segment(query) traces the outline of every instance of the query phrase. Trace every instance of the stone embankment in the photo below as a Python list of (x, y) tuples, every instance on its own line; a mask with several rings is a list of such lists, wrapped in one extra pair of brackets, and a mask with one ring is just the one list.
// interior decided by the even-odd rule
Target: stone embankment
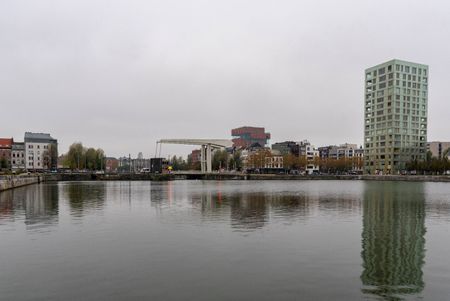
[(23, 176), (7, 175), (5, 176), (0, 176), (0, 192), (6, 190), (37, 183), (40, 183), (42, 179), (41, 176)]
[(0, 191), (42, 182), (75, 181), (91, 181), (95, 180), (106, 181), (128, 181), (132, 180), (145, 181), (159, 181), (182, 180), (300, 180), (354, 180), (377, 181), (398, 181), (421, 182), (450, 182), (450, 176), (424, 175), (323, 175), (299, 175), (277, 174), (254, 174), (232, 173), (216, 173), (184, 172), (180, 172), (172, 174), (118, 174), (110, 175), (106, 174), (84, 173), (51, 174), (22, 176), (0, 176)]
[(171, 180), (175, 177), (171, 174), (152, 174), (148, 173), (142, 174), (108, 174), (86, 173), (61, 173), (57, 174), (46, 174), (42, 180), (46, 182), (59, 181), (91, 181), (95, 180), (112, 181), (116, 180), (123, 181), (135, 180), (142, 181), (160, 181)]

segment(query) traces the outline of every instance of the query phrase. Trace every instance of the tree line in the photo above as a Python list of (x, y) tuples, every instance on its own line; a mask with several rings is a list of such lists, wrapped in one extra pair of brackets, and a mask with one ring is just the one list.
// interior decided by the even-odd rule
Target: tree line
[(450, 170), (450, 161), (448, 157), (450, 149), (443, 153), (444, 154), (442, 158), (433, 157), (430, 151), (427, 152), (425, 161), (413, 160), (406, 164), (406, 169), (409, 171), (415, 171), (422, 174), (442, 174)]
[[(231, 154), (224, 149), (220, 149), (214, 151), (212, 155), (212, 170), (242, 170), (242, 165), (241, 152), (237, 151)], [(187, 161), (182, 161), (185, 163), (181, 164), (180, 161), (181, 157), (178, 158), (178, 162), (173, 159), (170, 161), (177, 162), (179, 166), (180, 166), (186, 170), (201, 170), (201, 162), (197, 161), (194, 161), (190, 154)], [(172, 169), (177, 170), (182, 170), (175, 168), (175, 163)]]
[(63, 155), (63, 165), (73, 170), (103, 170), (105, 161), (105, 155), (103, 150), (99, 148), (97, 149), (90, 147), (84, 147), (80, 141), (71, 145), (67, 154)]
[[(287, 170), (304, 170), (308, 164), (318, 166), (320, 171), (329, 173), (344, 172), (355, 170), (361, 170), (363, 167), (363, 157), (344, 158), (344, 157), (336, 159), (332, 158), (326, 158), (314, 157), (313, 159), (309, 159), (304, 155), (296, 156), (293, 154), (282, 155), (283, 159), (283, 168)], [(266, 158), (275, 156), (267, 148), (253, 153), (247, 158), (247, 166), (250, 168), (264, 168), (266, 163)]]

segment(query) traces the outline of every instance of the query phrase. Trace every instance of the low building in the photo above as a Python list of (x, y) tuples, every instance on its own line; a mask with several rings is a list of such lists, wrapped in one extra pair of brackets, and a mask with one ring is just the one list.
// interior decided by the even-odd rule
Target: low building
[(150, 172), (153, 173), (157, 173), (159, 174), (168, 172), (168, 168), (169, 164), (168, 160), (164, 158), (151, 158), (150, 161)]
[(299, 143), (299, 156), (305, 156), (307, 164), (306, 163), (305, 172), (308, 174), (312, 174), (316, 172), (319, 172), (319, 153), (318, 149), (313, 146), (308, 140), (303, 140), (303, 141)]
[(138, 156), (138, 158), (134, 159), (131, 160), (132, 164), (132, 171), (136, 173), (136, 172), (140, 172), (143, 170), (150, 170), (150, 159), (145, 159), (141, 157)]
[(191, 152), (191, 162), (192, 166), (196, 166), (196, 165), (200, 164), (201, 160), (201, 151), (200, 149), (196, 149)]
[(13, 141), (13, 138), (0, 138), (0, 169), (10, 169), (11, 167), (11, 157)]
[(279, 142), (274, 144), (272, 144), (272, 150), (274, 150), (279, 151), (282, 156), (288, 155), (290, 154), (298, 157), (299, 153), (299, 143), (292, 141), (287, 141), (283, 142)]
[(118, 159), (111, 157), (106, 157), (105, 160), (105, 172), (108, 173), (115, 173), (118, 171), (119, 161)]
[(24, 170), (26, 169), (25, 160), (25, 146), (24, 142), (15, 142), (12, 144), (11, 161), (11, 168), (13, 171)]
[(326, 159), (330, 158), (330, 153), (335, 146), (333, 145), (329, 145), (331, 146), (327, 146), (319, 147), (318, 149), (319, 153), (319, 157), (322, 159)]
[(274, 156), (266, 157), (265, 160), (265, 165), (264, 167), (268, 169), (283, 169), (283, 156), (277, 155), (272, 155)]
[(428, 142), (427, 145), (427, 151), (431, 152), (432, 156), (440, 159), (444, 157), (445, 155), (449, 156), (450, 154), (450, 142), (432, 141), (434, 142)]
[(352, 160), (347, 164), (349, 165), (347, 169), (351, 169), (355, 171), (363, 171), (363, 162), (364, 152), (361, 146), (358, 148), (357, 144), (345, 143), (344, 144), (319, 147), (319, 153), (321, 160), (329, 160), (327, 159), (336, 160)]
[(57, 144), (57, 140), (51, 137), (51, 135), (47, 133), (38, 133), (26, 132), (24, 137), (25, 153), (25, 164), (27, 170), (56, 170), (57, 168), (58, 155)]
[(359, 149), (358, 148), (357, 144), (343, 143), (345, 144), (337, 145), (339, 146), (333, 145), (321, 147), (320, 146), (319, 151), (321, 159), (335, 159), (337, 160), (343, 158), (353, 158), (355, 154), (355, 150)]

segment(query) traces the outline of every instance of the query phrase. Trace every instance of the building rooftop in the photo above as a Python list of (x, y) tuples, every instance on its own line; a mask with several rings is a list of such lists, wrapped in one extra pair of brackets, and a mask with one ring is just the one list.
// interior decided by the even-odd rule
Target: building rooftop
[(56, 139), (52, 138), (50, 134), (46, 133), (38, 133), (26, 132), (24, 138), (25, 142), (39, 142), (43, 141), (48, 142), (56, 142)]
[(26, 132), (25, 134), (25, 138), (40, 139), (54, 139), (49, 135), (51, 134), (45, 133), (38, 133)]
[(0, 138), (0, 148), (11, 148), (11, 147), (13, 143), (13, 138)]
[(392, 59), (387, 61), (376, 65), (368, 68), (366, 68), (366, 72), (370, 70), (376, 69), (383, 66), (384, 65), (389, 64), (393, 64), (397, 63), (399, 64), (414, 65), (419, 66), (423, 68), (428, 68), (428, 65), (423, 64), (414, 62), (397, 59)]

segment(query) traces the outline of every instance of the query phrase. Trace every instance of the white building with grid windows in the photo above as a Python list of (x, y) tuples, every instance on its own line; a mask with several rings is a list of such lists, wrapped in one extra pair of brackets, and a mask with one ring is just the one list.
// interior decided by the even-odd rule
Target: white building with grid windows
[(364, 172), (372, 174), (378, 173), (395, 174), (405, 169), (406, 163), (412, 160), (424, 160), (427, 148), (428, 100), (428, 84), (429, 74), (427, 65), (419, 64), (395, 59), (367, 69), (365, 73), (364, 87), (365, 91), (364, 103)]

